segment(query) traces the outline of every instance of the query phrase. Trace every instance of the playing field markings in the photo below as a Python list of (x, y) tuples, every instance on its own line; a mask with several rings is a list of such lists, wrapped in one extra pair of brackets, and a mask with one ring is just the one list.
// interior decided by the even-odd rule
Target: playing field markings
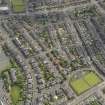
[(89, 72), (87, 73), (82, 77), (78, 79), (74, 80), (73, 79), (70, 83), (70, 85), (74, 91), (75, 91), (77, 95), (79, 95), (92, 88), (102, 82), (102, 79), (95, 73), (93, 72)]

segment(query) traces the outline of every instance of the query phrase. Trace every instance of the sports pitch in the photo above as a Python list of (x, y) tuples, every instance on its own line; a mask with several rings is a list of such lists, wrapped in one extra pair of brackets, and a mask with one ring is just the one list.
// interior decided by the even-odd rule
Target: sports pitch
[(102, 79), (95, 73), (93, 72), (89, 72), (87, 73), (82, 77), (81, 78), (70, 81), (70, 85), (76, 93), (78, 95), (79, 95), (91, 88), (97, 85), (102, 82)]
[(23, 0), (11, 0), (12, 8), (14, 12), (24, 12), (25, 10), (25, 1)]

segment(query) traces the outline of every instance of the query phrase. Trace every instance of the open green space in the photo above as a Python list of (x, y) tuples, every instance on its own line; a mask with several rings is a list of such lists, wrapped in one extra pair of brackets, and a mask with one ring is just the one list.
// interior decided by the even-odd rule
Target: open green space
[(91, 86), (92, 86), (96, 85), (102, 81), (98, 76), (99, 75), (97, 75), (92, 72), (90, 73), (88, 73), (84, 78), (85, 81)]
[(11, 87), (11, 97), (13, 104), (14, 105), (18, 105), (19, 100), (22, 100), (20, 99), (21, 97), (21, 90), (18, 86), (15, 86)]
[(11, 3), (13, 11), (19, 13), (20, 12), (24, 12), (25, 10), (25, 1), (23, 0), (11, 0)]
[(82, 77), (75, 79), (70, 80), (70, 85), (74, 91), (75, 91), (77, 95), (79, 95), (91, 88), (95, 86), (96, 85), (97, 85), (102, 82), (102, 80), (96, 73), (92, 72), (87, 72), (87, 73), (82, 76)]
[(76, 91), (77, 95), (78, 94), (82, 93), (88, 89), (89, 89), (89, 85), (82, 79), (77, 79), (79, 80), (73, 81), (71, 83), (72, 88)]
[[(20, 69), (21, 69), (17, 64), (14, 59), (11, 58), (10, 60), (9, 67), (1, 72), (0, 77), (1, 75), (1, 77), (4, 81), (4, 85), (7, 92), (10, 96), (12, 104), (13, 105), (21, 105), (21, 103), (24, 99), (25, 98), (23, 93), (25, 92), (23, 90), (25, 87), (24, 83), (25, 85), (25, 79), (24, 75), (21, 71)], [(10, 71), (14, 69), (15, 71), (16, 69), (16, 78), (17, 78), (15, 82), (12, 80), (11, 76)]]

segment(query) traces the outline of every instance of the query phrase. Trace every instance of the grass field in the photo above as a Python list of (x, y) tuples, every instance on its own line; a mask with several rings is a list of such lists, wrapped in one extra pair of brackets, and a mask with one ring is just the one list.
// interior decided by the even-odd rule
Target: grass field
[(82, 93), (88, 89), (90, 88), (86, 82), (82, 79), (77, 79), (79, 80), (73, 81), (72, 80), (71, 85), (76, 92), (78, 94)]
[(102, 81), (97, 75), (92, 72), (90, 73), (88, 73), (84, 78), (85, 81), (91, 86), (92, 86), (96, 85)]
[(12, 7), (14, 12), (24, 12), (25, 10), (25, 4), (24, 0), (11, 0)]
[(21, 97), (20, 95), (21, 89), (17, 86), (13, 86), (11, 89), (11, 97), (13, 104), (14, 105), (18, 105), (18, 103)]
[(103, 81), (102, 80), (99, 76), (98, 78), (98, 75), (96, 73), (92, 72), (89, 72), (87, 73), (82, 77), (78, 79), (75, 79), (70, 81), (70, 85), (76, 93), (78, 95), (82, 94), (84, 92), (93, 87)]

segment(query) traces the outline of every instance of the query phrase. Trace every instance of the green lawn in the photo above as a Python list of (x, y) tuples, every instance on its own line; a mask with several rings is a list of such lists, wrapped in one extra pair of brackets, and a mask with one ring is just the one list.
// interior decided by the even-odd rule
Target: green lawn
[(74, 90), (77, 94), (81, 94), (82, 93), (88, 89), (89, 89), (89, 87), (87, 83), (82, 79), (77, 79), (79, 80), (73, 81), (72, 80), (71, 85)]
[(95, 84), (96, 85), (102, 81), (101, 78), (100, 78), (95, 74), (92, 72), (90, 73), (88, 73), (84, 78), (84, 79), (92, 88)]
[(11, 0), (12, 8), (14, 12), (24, 12), (25, 10), (25, 1), (23, 0)]
[(18, 105), (19, 101), (21, 97), (20, 94), (21, 96), (20, 92), (21, 94), (21, 90), (18, 86), (13, 86), (11, 89), (11, 94), (10, 92), (11, 96), (11, 97), (13, 104), (14, 105)]
[(76, 79), (70, 80), (70, 85), (74, 91), (75, 91), (77, 95), (79, 95), (91, 88), (100, 83), (101, 81), (102, 83), (102, 79), (99, 77), (98, 76), (96, 73), (93, 72), (89, 72), (87, 73), (82, 77), (78, 79)]

